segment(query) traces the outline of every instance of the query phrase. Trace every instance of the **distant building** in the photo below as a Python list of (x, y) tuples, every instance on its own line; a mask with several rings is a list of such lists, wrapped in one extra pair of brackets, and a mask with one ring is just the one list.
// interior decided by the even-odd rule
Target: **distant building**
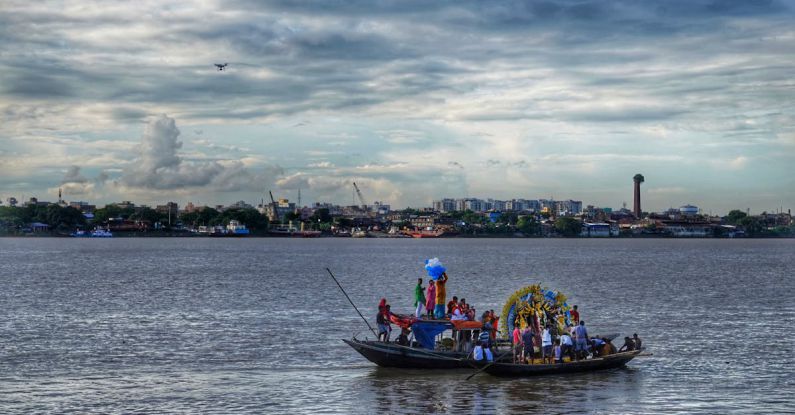
[(254, 206), (253, 206), (249, 204), (244, 201), (240, 200), (226, 207), (228, 209), (254, 209)]
[(164, 215), (168, 215), (172, 221), (177, 221), (179, 211), (177, 202), (169, 202), (164, 205), (160, 205), (156, 206), (155, 210), (159, 213)]
[(266, 205), (264, 210), (270, 221), (273, 222), (280, 221), (278, 222), (284, 221), (287, 214), (295, 212), (296, 208), (295, 203), (291, 203), (288, 199), (280, 198), (275, 204), (273, 203)]
[(135, 204), (133, 202), (129, 201), (123, 201), (119, 203), (115, 203), (115, 205), (121, 209), (131, 209), (135, 208)]
[(699, 212), (699, 208), (695, 206), (691, 205), (687, 205), (681, 206), (679, 209), (679, 213), (684, 216), (693, 216), (698, 214)]
[(68, 206), (78, 210), (83, 213), (92, 213), (96, 210), (96, 206), (87, 202), (79, 201), (73, 201), (68, 204)]
[(612, 236), (611, 225), (608, 223), (591, 223), (585, 222), (582, 226), (581, 236), (586, 237), (608, 237)]
[(439, 200), (433, 201), (433, 210), (435, 211), (444, 213), (456, 211), (456, 202), (454, 199), (447, 198)]

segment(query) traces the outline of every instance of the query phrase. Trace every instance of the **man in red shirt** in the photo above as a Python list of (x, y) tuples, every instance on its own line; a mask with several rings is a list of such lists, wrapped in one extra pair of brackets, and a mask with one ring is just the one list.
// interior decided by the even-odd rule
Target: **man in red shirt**
[(578, 306), (574, 305), (572, 310), (570, 312), (572, 323), (575, 327), (579, 325), (580, 317), (578, 310)]

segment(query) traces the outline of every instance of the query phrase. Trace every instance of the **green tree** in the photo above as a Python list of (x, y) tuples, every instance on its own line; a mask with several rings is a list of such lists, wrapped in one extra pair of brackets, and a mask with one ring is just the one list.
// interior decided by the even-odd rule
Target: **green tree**
[(516, 228), (521, 232), (526, 235), (540, 235), (541, 227), (539, 223), (531, 216), (521, 216), (517, 221)]
[[(146, 207), (137, 209), (133, 214), (129, 215), (129, 219), (134, 220), (148, 221), (153, 224), (161, 220), (162, 215), (153, 209)], [(171, 220), (176, 221), (176, 217)]]
[(198, 216), (196, 220), (196, 226), (212, 226), (217, 225), (221, 223), (221, 217), (220, 213), (216, 209), (205, 207), (198, 210)]
[(742, 219), (747, 217), (746, 213), (739, 210), (731, 210), (726, 217), (726, 222), (730, 224), (734, 224), (735, 225), (739, 223)]
[(756, 218), (747, 216), (740, 219), (737, 224), (742, 227), (747, 235), (752, 236), (757, 236), (762, 234), (766, 230), (762, 223)]
[(556, 231), (564, 236), (569, 237), (576, 236), (580, 234), (582, 230), (582, 223), (578, 220), (574, 218), (570, 217), (561, 217), (556, 219), (554, 224)]

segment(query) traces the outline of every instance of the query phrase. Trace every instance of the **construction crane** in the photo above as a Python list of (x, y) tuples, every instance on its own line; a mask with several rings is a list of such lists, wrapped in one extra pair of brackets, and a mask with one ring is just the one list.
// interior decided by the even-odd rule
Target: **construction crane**
[(353, 182), (353, 186), (360, 201), (362, 205), (362, 209), (366, 211), (367, 209), (367, 204), (365, 201), (359, 188), (355, 182)]

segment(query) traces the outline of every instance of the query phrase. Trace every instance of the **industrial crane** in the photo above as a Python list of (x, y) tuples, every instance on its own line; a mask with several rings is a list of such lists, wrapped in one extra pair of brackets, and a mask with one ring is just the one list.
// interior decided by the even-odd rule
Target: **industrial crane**
[(362, 209), (366, 211), (367, 209), (367, 204), (365, 201), (359, 188), (355, 182), (353, 182), (353, 186), (360, 201), (362, 205)]

